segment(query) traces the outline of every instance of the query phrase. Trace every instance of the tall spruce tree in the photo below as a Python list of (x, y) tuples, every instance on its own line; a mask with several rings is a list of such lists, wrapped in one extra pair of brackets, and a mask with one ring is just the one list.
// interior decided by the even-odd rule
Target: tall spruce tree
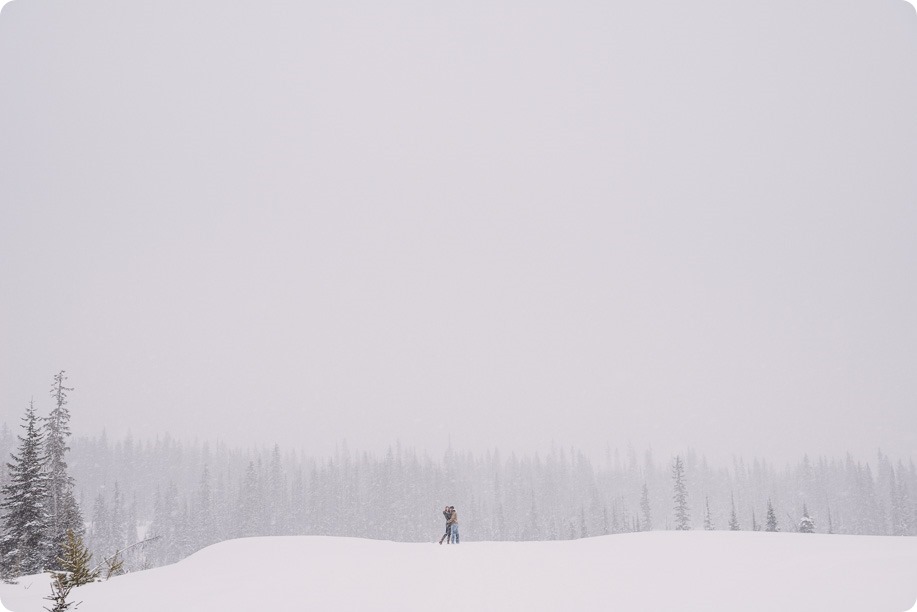
[(731, 514), (729, 524), (729, 529), (733, 531), (737, 531), (741, 529), (738, 521), (736, 512), (734, 498), (734, 494), (731, 497)]
[(194, 549), (200, 549), (216, 542), (213, 506), (213, 498), (210, 481), (210, 474), (208, 466), (204, 464), (195, 506), (193, 510), (194, 532)]
[(771, 502), (768, 498), (767, 507), (766, 522), (766, 526), (765, 531), (771, 532), (775, 532), (779, 531), (779, 528), (777, 520), (775, 511)]
[(46, 467), (49, 491), (50, 536), (53, 549), (52, 554), (52, 564), (57, 569), (57, 557), (61, 556), (67, 541), (68, 530), (82, 536), (84, 529), (83, 520), (73, 492), (74, 480), (67, 472), (66, 453), (70, 450), (67, 441), (71, 433), (69, 427), (70, 415), (68, 407), (68, 394), (74, 389), (64, 385), (67, 378), (63, 370), (54, 376), (51, 392), (55, 405), (48, 417), (44, 421)]
[[(917, 506), (912, 506), (906, 482), (904, 478), (899, 478), (898, 483), (898, 491), (897, 493), (899, 505), (899, 522), (897, 528), (897, 534), (904, 535), (911, 535), (912, 527), (915, 517), (917, 517)], [(908, 512), (909, 507), (913, 508), (913, 512)]]
[(3, 486), (3, 500), (0, 507), (3, 513), (3, 536), (0, 540), (0, 551), (4, 578), (41, 572), (51, 561), (52, 548), (49, 531), (50, 518), (47, 506), (49, 495), (49, 480), (44, 468), (43, 438), (35, 411), (34, 401), (31, 401), (23, 419), (24, 436), (19, 436), (18, 454), (11, 454), (12, 463), (7, 463), (10, 479), (9, 483)]
[(683, 461), (677, 455), (673, 468), (675, 515), (676, 530), (690, 530), (690, 515), (687, 500), (687, 487), (685, 481)]
[(101, 559), (117, 550), (113, 528), (112, 516), (104, 494), (101, 490), (96, 496), (93, 507), (92, 520), (89, 536), (90, 546), (97, 558)]
[(642, 490), (640, 506), (643, 515), (642, 528), (644, 531), (648, 531), (652, 530), (652, 517), (647, 484), (644, 482)]
[(248, 537), (258, 535), (260, 513), (258, 512), (259, 506), (259, 496), (258, 491), (259, 487), (258, 478), (254, 463), (250, 461), (248, 465), (242, 482), (240, 486), (239, 506), (239, 521), (237, 529), (238, 537)]
[[(126, 545), (125, 538), (127, 534), (126, 515), (124, 508), (124, 502), (119, 483), (116, 479), (113, 486), (111, 504), (109, 510), (109, 525), (108, 534), (110, 538), (110, 545), (113, 550), (118, 550), (122, 548)], [(111, 550), (104, 554), (111, 554)]]
[(286, 480), (283, 469), (279, 446), (275, 444), (272, 452), (267, 485), (268, 500), (266, 506), (268, 524), (264, 526), (267, 530), (267, 535), (284, 535), (288, 522), (286, 507)]

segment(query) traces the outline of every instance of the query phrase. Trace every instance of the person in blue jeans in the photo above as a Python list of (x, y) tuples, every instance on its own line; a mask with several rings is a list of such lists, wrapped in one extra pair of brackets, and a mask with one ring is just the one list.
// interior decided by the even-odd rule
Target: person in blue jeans
[(450, 522), (451, 514), (451, 506), (445, 506), (443, 513), (444, 517), (446, 521), (445, 533), (441, 538), (439, 542), (440, 546), (444, 540), (449, 544), (451, 543), (451, 526)]
[(459, 529), (457, 513), (454, 507), (450, 505), (451, 514), (449, 520), (447, 524), (450, 529), (450, 539), (451, 543), (458, 544), (459, 542)]

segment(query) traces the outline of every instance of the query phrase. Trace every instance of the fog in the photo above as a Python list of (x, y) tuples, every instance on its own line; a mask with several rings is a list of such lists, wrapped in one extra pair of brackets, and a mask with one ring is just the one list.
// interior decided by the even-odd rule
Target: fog
[(172, 434), (240, 444), (281, 444), (321, 455), (345, 439), (352, 448), (378, 451), (397, 441), (437, 453), (447, 446), (527, 452), (560, 444), (602, 453), (607, 446), (652, 447), (659, 457), (690, 446), (719, 461), (736, 454), (782, 460), (809, 454), (910, 455), (917, 444), (917, 172), (917, 13), (903, 0), (732, 2), (478, 2), (261, 2), (255, 3), (14, 0), (0, 12), (0, 420), (14, 426), (33, 395), (44, 410), (53, 373), (68, 370), (74, 433)]

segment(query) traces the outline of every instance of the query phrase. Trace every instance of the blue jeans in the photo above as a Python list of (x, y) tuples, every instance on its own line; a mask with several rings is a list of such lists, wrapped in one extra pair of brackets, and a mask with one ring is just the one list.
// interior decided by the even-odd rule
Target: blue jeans
[(459, 527), (457, 523), (451, 526), (451, 543), (459, 544)]

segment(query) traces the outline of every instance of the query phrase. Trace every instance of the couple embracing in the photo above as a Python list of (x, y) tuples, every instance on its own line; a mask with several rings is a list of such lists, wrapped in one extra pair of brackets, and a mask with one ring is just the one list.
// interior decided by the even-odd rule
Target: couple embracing
[(443, 514), (446, 519), (446, 530), (439, 542), (441, 545), (445, 539), (447, 544), (452, 543), (459, 544), (459, 530), (457, 514), (454, 506), (446, 506), (443, 512)]

